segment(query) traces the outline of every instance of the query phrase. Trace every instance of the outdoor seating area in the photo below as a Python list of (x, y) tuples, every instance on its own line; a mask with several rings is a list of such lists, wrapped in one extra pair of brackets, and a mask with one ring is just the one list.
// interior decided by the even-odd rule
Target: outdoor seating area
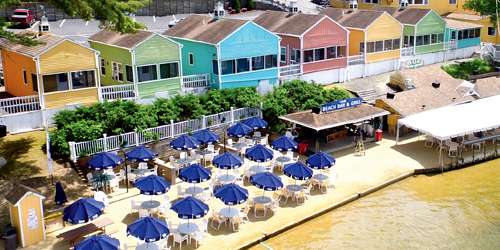
[(158, 157), (158, 153), (144, 146), (138, 146), (126, 152), (124, 160), (112, 151), (93, 155), (88, 162), (89, 170), (89, 182), (95, 190), (94, 198), (83, 198), (64, 208), (64, 221), (74, 224), (86, 224), (58, 235), (79, 249), (80, 244), (89, 244), (90, 239), (95, 242), (112, 239), (106, 235), (105, 227), (114, 223), (102, 215), (109, 203), (107, 193), (113, 194), (114, 186), (138, 189), (139, 195), (130, 197), (130, 209), (125, 216), (133, 220), (127, 227), (127, 235), (137, 238), (137, 244), (124, 247), (139, 249), (167, 249), (184, 246), (197, 247), (202, 244), (205, 235), (219, 231), (238, 232), (242, 224), (257, 220), (265, 220), (277, 212), (277, 208), (284, 205), (300, 206), (306, 202), (313, 191), (321, 195), (333, 187), (334, 174), (331, 170), (336, 161), (331, 155), (321, 152), (312, 155), (303, 163), (295, 152), (298, 145), (292, 136), (284, 135), (268, 143), (268, 135), (263, 135), (267, 124), (262, 118), (256, 117), (232, 125), (227, 131), (228, 141), (238, 138), (235, 150), (228, 150), (232, 146), (221, 144), (218, 135), (207, 129), (196, 131), (191, 135), (181, 135), (170, 142), (170, 147), (179, 153), (177, 157), (173, 156), (169, 157), (168, 162), (175, 171), (178, 182), (174, 185), (158, 174), (157, 167), (150, 167), (148, 163)]

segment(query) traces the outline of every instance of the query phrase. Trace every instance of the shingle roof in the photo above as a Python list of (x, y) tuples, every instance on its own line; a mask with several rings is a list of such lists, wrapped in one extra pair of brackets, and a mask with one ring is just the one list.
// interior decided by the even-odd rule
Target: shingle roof
[(23, 185), (19, 184), (15, 184), (12, 188), (10, 192), (5, 196), (5, 199), (14, 205), (28, 192), (32, 192), (38, 195), (44, 197), (38, 191), (30, 187)]
[(458, 30), (465, 29), (481, 28), (482, 26), (478, 24), (471, 23), (463, 21), (453, 20), (455, 19), (444, 18), (445, 22), (446, 20), (447, 27)]
[(448, 18), (464, 20), (474, 21), (478, 21), (482, 20), (482, 17), (478, 15), (469, 14), (455, 13), (451, 13), (445, 16)]
[(410, 8), (405, 8), (407, 9), (403, 9), (395, 11), (393, 15), (398, 21), (404, 24), (414, 25), (416, 24), (432, 10), (428, 9)]
[(16, 52), (33, 57), (37, 56), (48, 50), (54, 46), (65, 40), (65, 38), (58, 36), (50, 34), (44, 34), (34, 39), (42, 43), (34, 46), (26, 46), (19, 44), (11, 42), (6, 39), (0, 38), (0, 47)]
[(366, 104), (362, 104), (358, 106), (353, 108), (324, 113), (317, 114), (312, 112), (311, 110), (289, 114), (280, 117), (280, 119), (292, 122), (317, 130), (317, 131), (325, 129), (339, 126), (347, 124), (352, 123), (358, 122), (376, 117), (382, 116), (388, 114), (388, 112), (382, 109)]
[(267, 29), (273, 32), (282, 34), (301, 35), (305, 33), (309, 29), (324, 17), (323, 15), (305, 14), (301, 13), (291, 14), (285, 12), (275, 11), (266, 11), (257, 17), (254, 22)]
[(384, 11), (372, 10), (351, 10), (335, 8), (327, 8), (321, 12), (321, 13), (326, 15), (338, 22), (344, 26), (350, 28), (365, 29), (378, 18), (384, 13)]
[(165, 35), (175, 37), (188, 39), (213, 44), (217, 44), (228, 36), (240, 27), (244, 25), (248, 21), (236, 19), (227, 19), (223, 18), (218, 20), (206, 15), (191, 15), (178, 23), (164, 33)]
[(154, 33), (147, 31), (141, 30), (134, 33), (130, 33), (122, 34), (117, 32), (106, 30), (101, 30), (101, 31), (93, 35), (89, 38), (90, 41), (94, 41), (125, 48), (129, 49), (133, 48), (138, 44), (154, 35)]

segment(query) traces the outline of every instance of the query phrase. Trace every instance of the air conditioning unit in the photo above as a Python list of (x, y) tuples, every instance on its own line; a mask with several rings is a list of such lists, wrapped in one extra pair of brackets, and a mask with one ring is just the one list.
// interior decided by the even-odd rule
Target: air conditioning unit
[(409, 1), (407, 0), (400, 0), (400, 9), (404, 9), (408, 7), (409, 3)]
[(358, 4), (357, 0), (350, 0), (349, 3), (348, 9), (349, 8), (351, 10), (357, 10), (358, 8)]

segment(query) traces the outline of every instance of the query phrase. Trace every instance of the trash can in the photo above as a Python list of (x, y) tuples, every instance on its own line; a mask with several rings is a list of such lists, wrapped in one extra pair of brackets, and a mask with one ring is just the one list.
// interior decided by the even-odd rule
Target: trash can
[(17, 249), (17, 234), (15, 228), (9, 225), (4, 228), (4, 232), (2, 237), (5, 243), (5, 250), (13, 250)]
[(5, 137), (7, 133), (7, 129), (6, 125), (0, 125), (0, 138), (3, 137)]
[(381, 141), (383, 137), (383, 131), (381, 129), (377, 129), (375, 132), (375, 140), (377, 141)]

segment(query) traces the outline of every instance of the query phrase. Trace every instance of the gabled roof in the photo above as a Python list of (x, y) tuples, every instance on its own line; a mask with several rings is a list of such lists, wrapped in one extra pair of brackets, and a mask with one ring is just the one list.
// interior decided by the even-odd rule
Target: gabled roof
[(325, 16), (321, 15), (307, 14), (300, 13), (292, 14), (286, 12), (276, 11), (266, 11), (257, 17), (254, 22), (263, 27), (275, 33), (283, 34), (287, 34), (299, 36), (303, 34), (322, 19)]
[(394, 12), (393, 16), (400, 22), (404, 24), (415, 25), (430, 12), (433, 10), (429, 9), (409, 8), (405, 8), (407, 9), (401, 9)]
[[(8, 40), (0, 37), (0, 47), (4, 48), (11, 51), (17, 52), (24, 55), (32, 57), (36, 57), (38, 56), (67, 39), (62, 37), (50, 34), (44, 34), (35, 38), (40, 44), (33, 46), (27, 46), (11, 42)], [(32, 34), (35, 36), (37, 35), (34, 33)]]
[(106, 44), (107, 44), (124, 48), (131, 49), (154, 35), (154, 33), (149, 31), (141, 30), (134, 33), (125, 33), (123, 34), (116, 32), (108, 30), (101, 30), (101, 31), (91, 36), (88, 40)]
[(11, 203), (12, 205), (17, 206), (19, 201), (28, 193), (30, 193), (30, 192), (43, 199), (45, 199), (45, 197), (36, 190), (30, 187), (20, 184), (15, 184), (12, 188), (10, 192), (5, 196), (5, 199)]
[(325, 8), (321, 13), (328, 16), (342, 25), (349, 28), (365, 29), (384, 13), (384, 11), (372, 10), (352, 10), (336, 8)]
[(457, 19), (471, 21), (478, 21), (482, 20), (482, 17), (479, 15), (469, 14), (455, 13), (451, 13), (445, 16), (448, 18)]
[(228, 19), (224, 18), (217, 20), (207, 15), (191, 15), (178, 23), (173, 27), (166, 31), (164, 35), (207, 43), (212, 44), (217, 44), (223, 40), (239, 28), (243, 26), (248, 21), (236, 19)]
[(478, 24), (471, 23), (463, 21), (456, 20), (447, 18), (443, 18), (445, 21), (447, 25), (447, 27), (452, 29), (459, 30), (466, 29), (481, 28), (482, 26)]

